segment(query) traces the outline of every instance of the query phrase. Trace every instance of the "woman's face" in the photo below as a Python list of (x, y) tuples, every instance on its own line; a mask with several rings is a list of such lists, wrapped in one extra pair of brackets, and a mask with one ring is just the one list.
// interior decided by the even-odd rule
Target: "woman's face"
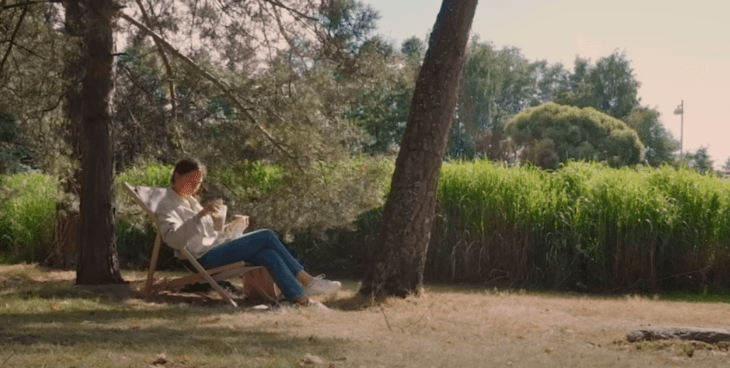
[(176, 179), (175, 183), (175, 187), (177, 192), (180, 196), (190, 196), (195, 194), (198, 190), (203, 181), (203, 177), (200, 170), (196, 170), (185, 174), (175, 174)]

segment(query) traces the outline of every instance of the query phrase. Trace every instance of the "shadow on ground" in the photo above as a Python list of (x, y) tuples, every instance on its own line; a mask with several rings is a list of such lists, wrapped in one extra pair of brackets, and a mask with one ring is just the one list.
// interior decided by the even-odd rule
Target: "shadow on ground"
[(293, 336), (285, 333), (265, 331), (265, 326), (259, 322), (232, 324), (220, 322), (222, 316), (229, 315), (234, 318), (247, 313), (262, 313), (254, 311), (249, 312), (228, 308), (165, 307), (159, 306), (149, 310), (54, 311), (42, 313), (0, 313), (0, 351), (10, 352), (19, 356), (37, 354), (38, 350), (59, 349), (71, 354), (84, 356), (88, 352), (106, 351), (119, 353), (152, 355), (164, 352), (172, 356), (190, 355), (211, 357), (222, 356), (226, 357), (235, 356), (260, 359), (296, 359), (307, 352), (323, 356), (334, 356), (345, 349), (349, 342), (343, 339)]
[[(188, 356), (210, 362), (220, 361), (220, 366), (238, 366), (233, 361), (253, 359), (251, 366), (268, 365), (272, 360), (297, 361), (306, 353), (333, 357), (350, 343), (345, 339), (296, 336), (274, 328), (254, 315), (265, 313), (247, 308), (261, 302), (253, 300), (236, 300), (242, 308), (231, 308), (214, 293), (159, 294), (143, 295), (136, 293), (134, 284), (93, 287), (75, 287), (69, 279), (44, 280), (21, 274), (0, 275), (0, 307), (0, 367), (5, 367), (4, 360), (10, 359), (9, 364), (29, 366), (46, 364), (49, 355), (63, 355), (72, 360), (92, 354), (105, 355), (124, 354), (135, 357), (131, 364), (142, 364), (140, 360), (163, 352), (171, 356)], [(298, 315), (274, 323), (297, 323)]]

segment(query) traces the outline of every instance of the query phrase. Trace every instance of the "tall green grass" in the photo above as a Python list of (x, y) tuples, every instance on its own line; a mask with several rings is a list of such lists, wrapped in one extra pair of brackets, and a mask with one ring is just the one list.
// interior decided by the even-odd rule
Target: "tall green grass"
[[(0, 263), (39, 262), (48, 254), (53, 235), (56, 219), (56, 208), (59, 186), (58, 180), (52, 176), (36, 172), (0, 176)], [(143, 220), (141, 216), (129, 216), (130, 204), (123, 201), (117, 201), (117, 215), (117, 243), (119, 252), (126, 265), (141, 266), (147, 255), (147, 239), (152, 236), (151, 224)], [(116, 179), (117, 199), (122, 191), (121, 182), (128, 182), (134, 185), (167, 186), (172, 167), (156, 163), (150, 163), (132, 168), (118, 175)]]
[(601, 164), (569, 163), (559, 170), (551, 172), (528, 167), (507, 168), (484, 161), (445, 163), (441, 176), (437, 217), (428, 256), (427, 274), (440, 279), (479, 282), (499, 282), (555, 288), (578, 289), (638, 289), (645, 290), (686, 288), (693, 289), (709, 286), (730, 288), (730, 201), (727, 182), (685, 169), (663, 168), (613, 169)]
[(58, 193), (58, 182), (52, 177), (38, 173), (23, 173), (12, 175), (0, 175), (0, 263), (37, 262), (48, 252), (48, 247), (52, 239), (56, 213), (55, 207)]

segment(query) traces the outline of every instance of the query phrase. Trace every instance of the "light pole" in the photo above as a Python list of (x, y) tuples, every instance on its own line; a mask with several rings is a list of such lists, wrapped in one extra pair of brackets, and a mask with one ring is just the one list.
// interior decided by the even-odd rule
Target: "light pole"
[(684, 159), (683, 158), (683, 106), (683, 100), (682, 100), (680, 105), (674, 110), (674, 114), (677, 115), (681, 115), (681, 121), (680, 140), (680, 160)]

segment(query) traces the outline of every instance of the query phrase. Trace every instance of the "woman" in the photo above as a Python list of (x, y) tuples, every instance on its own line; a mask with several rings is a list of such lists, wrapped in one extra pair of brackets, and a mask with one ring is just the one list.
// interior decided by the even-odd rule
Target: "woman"
[(214, 201), (203, 208), (193, 196), (199, 189), (206, 174), (206, 167), (198, 159), (183, 159), (176, 164), (171, 177), (171, 185), (159, 203), (156, 212), (160, 225), (162, 236), (166, 243), (177, 250), (187, 248), (203, 267), (209, 269), (239, 261), (243, 261), (267, 267), (287, 299), (296, 304), (305, 306), (309, 304), (308, 296), (335, 292), (341, 287), (341, 283), (309, 275), (290, 253), (285, 248), (277, 236), (270, 230), (261, 230), (241, 235), (242, 229), (248, 226), (248, 217), (237, 215), (230, 224), (225, 226), (223, 231), (216, 231), (211, 215), (217, 214), (223, 204), (219, 201)]

